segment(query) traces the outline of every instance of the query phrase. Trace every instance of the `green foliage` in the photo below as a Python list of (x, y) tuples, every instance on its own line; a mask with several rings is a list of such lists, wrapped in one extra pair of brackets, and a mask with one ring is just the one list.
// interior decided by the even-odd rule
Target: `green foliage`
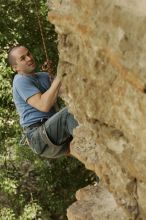
[(23, 214), (20, 216), (19, 220), (27, 220), (36, 219), (40, 220), (43, 219), (39, 216), (41, 216), (41, 212), (42, 208), (35, 202), (31, 203), (27, 204), (29, 205), (25, 205)]
[(0, 219), (3, 220), (15, 220), (15, 218), (16, 220), (15, 215), (12, 209), (8, 208), (2, 208), (0, 211)]
[(9, 194), (16, 194), (17, 185), (17, 181), (9, 178), (4, 178), (1, 174), (0, 176), (0, 187), (3, 191), (4, 192), (8, 193)]
[[(95, 177), (93, 173), (86, 170), (82, 164), (74, 158), (70, 157), (51, 160), (40, 158), (36, 155), (26, 146), (20, 147), (19, 143), (21, 136), (21, 129), (19, 125), (19, 120), (12, 98), (12, 82), (14, 75), (7, 63), (7, 53), (9, 46), (17, 43), (28, 46), (38, 61), (38, 68), (40, 67), (45, 57), (42, 45), (41, 37), (36, 14), (34, 5), (34, 1), (12, 0), (10, 1), (0, 0), (0, 25), (1, 29), (0, 36), (0, 101), (0, 164), (1, 171), (0, 176), (0, 220), (11, 220), (15, 219), (24, 220), (31, 219), (53, 220), (66, 219), (66, 209), (75, 199), (75, 194), (76, 190), (86, 185), (95, 181)], [(46, 0), (38, 0), (38, 7), (41, 21), (43, 25), (43, 30), (46, 41), (48, 55), (53, 61), (55, 68), (57, 67), (58, 58), (57, 43), (57, 35), (54, 30), (54, 26), (47, 21), (47, 11)]]

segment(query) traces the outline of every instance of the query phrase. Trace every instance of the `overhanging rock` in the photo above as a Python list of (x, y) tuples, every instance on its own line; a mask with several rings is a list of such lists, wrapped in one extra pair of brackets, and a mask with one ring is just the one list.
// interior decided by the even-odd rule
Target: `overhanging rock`
[[(101, 178), (101, 186), (100, 191), (104, 193), (95, 193), (94, 197), (92, 202), (92, 194), (90, 197), (91, 204), (96, 206), (97, 213), (93, 214), (91, 219), (96, 220), (101, 206), (98, 197), (104, 195), (103, 202), (107, 193), (107, 198), (112, 198), (116, 205), (116, 212), (120, 212), (118, 219), (146, 219), (146, 95), (144, 91), (146, 79), (146, 2), (135, 0), (128, 1), (110, 0), (105, 0), (101, 1), (97, 0), (86, 1), (80, 0), (54, 0), (47, 3), (52, 9), (48, 15), (49, 19), (55, 26), (58, 35), (60, 59), (58, 67), (58, 73), (65, 77), (63, 79), (64, 91), (64, 98), (70, 110), (75, 116), (79, 122), (79, 126), (74, 133), (75, 137), (71, 149), (72, 154), (84, 163), (86, 167), (93, 170)], [(82, 219), (87, 220), (91, 210), (87, 210), (88, 215), (85, 215), (84, 208), (80, 209), (80, 216), (74, 215), (76, 204), (81, 204), (78, 206), (83, 208), (85, 203), (84, 199), (78, 199), (81, 200), (72, 206), (68, 212), (69, 219), (77, 220)], [(108, 215), (110, 204), (105, 202), (104, 207), (105, 215), (99, 219), (109, 219)], [(110, 219), (114, 220), (114, 213), (110, 215)], [(98, 195), (96, 200), (95, 195)]]

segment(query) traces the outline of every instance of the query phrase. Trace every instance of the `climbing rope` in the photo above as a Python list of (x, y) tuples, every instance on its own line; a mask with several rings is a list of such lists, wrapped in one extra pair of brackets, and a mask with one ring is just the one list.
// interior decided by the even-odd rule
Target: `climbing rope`
[[(38, 24), (40, 32), (42, 43), (44, 52), (46, 59), (46, 60), (42, 66), (42, 70), (45, 71), (49, 72), (52, 76), (53, 74), (54, 76), (53, 68), (53, 64), (51, 60), (50, 60), (48, 56), (46, 44), (44, 35), (42, 26), (40, 18), (39, 11), (38, 7), (37, 0), (34, 0), (35, 9), (38, 22)], [(53, 76), (51, 77), (54, 78)]]
[(48, 57), (46, 46), (46, 44), (44, 36), (42, 27), (40, 19), (38, 7), (37, 2), (38, 1), (34, 0), (34, 3), (37, 17), (39, 28), (42, 40), (43, 48), (45, 53), (46, 59), (47, 60), (49, 60)]

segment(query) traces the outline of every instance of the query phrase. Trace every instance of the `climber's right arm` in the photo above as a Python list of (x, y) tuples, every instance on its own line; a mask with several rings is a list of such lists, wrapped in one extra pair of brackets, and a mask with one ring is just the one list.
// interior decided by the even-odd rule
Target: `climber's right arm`
[(42, 94), (43, 93), (38, 93), (34, 95), (29, 98), (28, 97), (27, 103), (33, 107), (39, 110), (39, 111), (46, 112), (50, 112), (48, 111), (52, 108), (56, 101), (60, 87), (61, 87), (61, 79), (57, 76), (53, 81), (50, 88), (44, 93)]

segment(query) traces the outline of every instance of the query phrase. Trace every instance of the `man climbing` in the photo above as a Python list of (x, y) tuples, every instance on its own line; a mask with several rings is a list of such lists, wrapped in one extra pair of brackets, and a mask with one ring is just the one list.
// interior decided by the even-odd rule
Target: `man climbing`
[(69, 152), (69, 146), (71, 141), (73, 137), (73, 130), (78, 124), (71, 113), (68, 112), (67, 108), (63, 108), (63, 109), (56, 113), (54, 106), (61, 86), (61, 78), (57, 76), (51, 83), (48, 73), (44, 72), (35, 72), (36, 63), (32, 55), (29, 50), (25, 46), (17, 45), (10, 49), (8, 56), (8, 61), (14, 71), (17, 73), (14, 78), (13, 83), (13, 96), (14, 102), (16, 106), (17, 111), (20, 117), (20, 124), (23, 128), (28, 141), (30, 146), (35, 153), (48, 158), (56, 158), (65, 155)]

